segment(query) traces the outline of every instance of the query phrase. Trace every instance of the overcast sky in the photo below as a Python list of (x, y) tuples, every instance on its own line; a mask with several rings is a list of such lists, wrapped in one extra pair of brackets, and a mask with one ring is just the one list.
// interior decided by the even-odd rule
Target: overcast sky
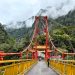
[(72, 9), (74, 9), (75, 5), (75, 0), (0, 0), (0, 22), (5, 24), (10, 22), (13, 21), (18, 21), (22, 20), (20, 21), (25, 20), (30, 17), (36, 15), (41, 8), (45, 9), (45, 8), (49, 6), (56, 7), (62, 7), (62, 5), (64, 5), (63, 9), (66, 11), (68, 11)]

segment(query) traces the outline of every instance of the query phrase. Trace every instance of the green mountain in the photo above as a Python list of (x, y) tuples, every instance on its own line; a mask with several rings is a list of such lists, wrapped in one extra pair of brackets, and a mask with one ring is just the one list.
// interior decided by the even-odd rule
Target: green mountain
[(74, 25), (75, 27), (75, 10), (72, 11), (71, 10), (68, 14), (57, 18), (56, 21), (63, 25), (67, 25), (68, 26), (72, 25), (73, 26)]
[(0, 24), (0, 50), (2, 50), (6, 52), (11, 51), (11, 50), (13, 46), (14, 42), (13, 38), (10, 37), (6, 31), (1, 23)]
[[(66, 15), (56, 18), (57, 19), (48, 18), (49, 32), (50, 36), (51, 35), (53, 43), (54, 43), (56, 47), (59, 47), (65, 50), (65, 49), (69, 52), (75, 52), (75, 10), (71, 11)], [(23, 26), (20, 28), (14, 29), (10, 28), (12, 29), (4, 29), (3, 25), (0, 23), (0, 50), (3, 50), (5, 52), (19, 52), (21, 51), (29, 45), (31, 38), (33, 34), (34, 27), (34, 23), (33, 22), (32, 27), (26, 27), (26, 21), (21, 22), (18, 23), (16, 23)], [(38, 28), (39, 30), (43, 29), (43, 26), (41, 26), (45, 24), (44, 23), (41, 16), (40, 15), (39, 28)], [(43, 36), (38, 36), (38, 39), (39, 43), (44, 44), (45, 40), (44, 40)], [(32, 21), (32, 18), (28, 19), (31, 21)]]
[(0, 45), (1, 43), (5, 43), (5, 42), (8, 38), (8, 34), (7, 33), (4, 29), (4, 28), (0, 22)]
[[(61, 45), (67, 48), (66, 49), (68, 49), (69, 51), (75, 52), (74, 48), (75, 48), (75, 10), (71, 11), (67, 15), (59, 17), (57, 19), (54, 20), (62, 27), (60, 27), (54, 30), (54, 36), (59, 39), (58, 43), (59, 42), (59, 45), (58, 46), (61, 47)], [(60, 41), (61, 39), (62, 41)], [(60, 39), (59, 38), (60, 38)], [(61, 42), (61, 43), (60, 43)]]
[[(75, 47), (75, 10), (71, 11), (66, 15), (59, 17), (56, 19), (49, 18), (48, 20), (49, 28), (49, 32), (52, 37), (54, 44), (58, 47), (64, 48), (70, 51), (71, 49), (72, 51)], [(31, 39), (33, 33), (34, 27), (34, 22), (32, 26), (33, 27), (27, 27), (23, 25), (23, 27), (18, 29), (9, 29), (11, 30), (7, 29), (7, 31), (10, 37), (11, 36), (15, 38), (16, 38), (17, 41), (20, 46), (18, 47), (22, 46), (20, 47), (22, 48), (18, 48), (19, 50), (23, 48), (22, 47), (24, 47), (28, 46), (24, 43), (29, 42), (27, 43), (31, 42), (29, 41), (30, 40), (26, 41), (27, 38), (25, 37), (27, 37)], [(42, 21), (43, 22), (40, 18), (39, 26), (39, 30), (42, 29), (42, 23), (43, 25)], [(22, 21), (21, 23), (23, 24)], [(24, 46), (25, 44), (26, 46)]]

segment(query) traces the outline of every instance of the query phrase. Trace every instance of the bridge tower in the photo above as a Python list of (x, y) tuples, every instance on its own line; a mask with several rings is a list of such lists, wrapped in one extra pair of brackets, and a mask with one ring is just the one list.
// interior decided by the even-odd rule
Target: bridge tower
[(45, 45), (46, 43), (45, 55), (45, 59), (47, 60), (50, 56), (50, 54), (48, 52), (48, 46), (49, 42), (48, 33), (48, 17), (46, 16), (44, 17), (45, 25), (44, 31), (46, 34), (46, 41)]

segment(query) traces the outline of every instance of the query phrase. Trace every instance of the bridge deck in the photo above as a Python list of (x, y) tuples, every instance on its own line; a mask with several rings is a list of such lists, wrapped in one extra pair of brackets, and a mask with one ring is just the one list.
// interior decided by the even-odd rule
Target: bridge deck
[(54, 72), (50, 67), (49, 69), (44, 61), (39, 61), (37, 65), (36, 65), (26, 74), (24, 75), (58, 75), (58, 74)]

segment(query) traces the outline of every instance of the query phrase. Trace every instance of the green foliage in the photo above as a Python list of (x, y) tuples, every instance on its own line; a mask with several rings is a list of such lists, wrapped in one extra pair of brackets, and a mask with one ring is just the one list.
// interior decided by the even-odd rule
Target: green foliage
[(10, 45), (5, 43), (1, 43), (3, 44), (0, 44), (0, 50), (4, 50), (6, 52), (10, 49)]
[[(60, 17), (54, 20), (50, 18), (48, 19), (49, 29), (50, 35), (51, 35), (54, 42), (57, 47), (60, 47), (65, 48), (69, 50), (72, 48), (74, 47), (75, 49), (75, 9), (74, 11), (70, 11), (67, 15), (63, 16)], [(32, 27), (28, 28), (26, 26), (22, 28), (17, 29), (13, 29), (7, 30), (7, 32), (5, 31), (3, 26), (0, 24), (0, 49), (4, 50), (6, 52), (18, 52), (22, 50), (28, 46), (30, 42), (30, 40), (32, 36), (34, 28), (34, 24), (33, 23)], [(45, 36), (43, 35), (41, 35), (37, 37), (37, 40), (42, 46), (45, 42)], [(43, 29), (42, 22), (45, 23), (42, 21), (41, 22), (41, 18), (39, 22), (39, 30)], [(34, 42), (32, 42), (32, 47), (34, 44)], [(72, 46), (73, 44), (73, 47)]]
[(31, 27), (27, 28), (25, 25), (24, 27), (17, 29), (8, 29), (6, 30), (9, 35), (10, 36), (16, 39), (17, 40), (18, 40), (25, 37), (25, 36), (29, 35), (29, 37), (31, 37), (33, 33), (32, 34), (33, 30), (33, 27)]
[[(54, 36), (53, 38), (55, 39), (55, 38), (60, 38), (60, 43), (63, 40), (63, 42), (67, 46), (65, 47), (69, 51), (72, 50), (73, 48), (75, 48), (75, 10), (71, 11), (67, 15), (59, 17), (57, 19), (54, 20), (58, 23), (58, 25), (62, 25), (62, 27), (60, 27), (58, 29), (56, 28), (58, 30), (60, 29), (61, 32), (63, 30), (65, 32), (65, 34), (59, 35), (58, 34), (55, 36), (55, 34), (53, 33), (53, 36)], [(63, 38), (61, 39), (61, 38)], [(56, 30), (55, 30), (56, 31)], [(57, 36), (57, 37), (56, 36)], [(62, 44), (63, 45), (63, 44)], [(58, 46), (59, 46), (59, 45)]]
[(68, 15), (62, 16), (56, 19), (56, 21), (63, 25), (68, 25), (66, 26), (71, 25), (69, 26), (73, 25), (71, 26), (75, 25), (75, 10), (71, 11), (67, 14)]
[(42, 45), (44, 45), (46, 40), (44, 39), (46, 39), (45, 35), (39, 35), (37, 38), (38, 43)]
[(11, 50), (12, 47), (14, 43), (13, 39), (10, 38), (4, 28), (2, 24), (0, 24), (0, 50), (2, 50), (6, 52), (9, 52), (7, 51)]
[[(55, 45), (58, 47), (65, 48), (69, 51), (74, 47), (75, 49), (75, 42), (74, 44), (75, 40), (75, 36), (72, 34), (70, 34), (72, 30), (73, 31), (74, 27), (73, 26), (71, 27), (70, 25), (71, 29), (73, 27), (73, 29), (71, 30), (68, 30), (68, 27), (66, 25), (65, 27), (54, 29), (51, 34), (51, 35), (54, 40)], [(72, 32), (72, 33), (73, 33), (74, 32)]]
[(23, 50), (23, 48), (25, 48), (29, 45), (30, 41), (30, 40), (28, 35), (24, 36), (26, 37), (20, 39), (20, 40), (15, 42), (13, 49), (19, 52)]
[(5, 30), (4, 29), (4, 28), (0, 22), (0, 45), (1, 43), (5, 43), (5, 42), (8, 38), (8, 36)]

